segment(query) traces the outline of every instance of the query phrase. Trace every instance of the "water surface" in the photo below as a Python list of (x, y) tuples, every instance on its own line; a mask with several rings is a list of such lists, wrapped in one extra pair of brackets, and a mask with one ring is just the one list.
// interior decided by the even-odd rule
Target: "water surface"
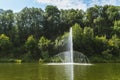
[(73, 79), (76, 80), (120, 80), (120, 64), (101, 64), (85, 65), (73, 65), (75, 66), (68, 65), (46, 65), (35, 63), (24, 63), (20, 64), (10, 63), (0, 63), (0, 80), (73, 80), (71, 79), (72, 77), (70, 76), (73, 76)]

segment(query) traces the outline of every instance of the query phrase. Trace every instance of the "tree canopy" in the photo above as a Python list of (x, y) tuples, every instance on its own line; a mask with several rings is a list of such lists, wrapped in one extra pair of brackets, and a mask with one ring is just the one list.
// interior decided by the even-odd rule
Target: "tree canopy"
[[(86, 11), (76, 9), (60, 10), (55, 6), (50, 5), (46, 6), (45, 11), (40, 8), (28, 8), (26, 7), (19, 12), (15, 13), (14, 14), (12, 10), (4, 10), (0, 9), (0, 58), (6, 57), (19, 58), (26, 60), (25, 58), (29, 59), (31, 58), (34, 60), (38, 60), (39, 58), (44, 59), (44, 57), (46, 61), (48, 61), (48, 57), (51, 57), (59, 52), (63, 50), (64, 52), (64, 48), (65, 43), (63, 43), (63, 41), (65, 37), (68, 32), (70, 27), (73, 27), (73, 36), (74, 50), (76, 50), (82, 52), (88, 56), (88, 57), (92, 58), (92, 56), (101, 56), (105, 59), (108, 59), (120, 55), (120, 7), (118, 6), (109, 5), (101, 6), (96, 5), (87, 9)], [(107, 57), (105, 56), (109, 56), (109, 58)]]

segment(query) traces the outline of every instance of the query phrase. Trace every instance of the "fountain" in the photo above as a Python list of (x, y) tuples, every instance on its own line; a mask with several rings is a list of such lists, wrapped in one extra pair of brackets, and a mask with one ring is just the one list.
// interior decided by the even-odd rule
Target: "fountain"
[(65, 67), (65, 71), (67, 72), (65, 72), (68, 77), (68, 79), (66, 80), (74, 80), (74, 65), (87, 65), (85, 64), (80, 64), (83, 63), (89, 63), (89, 61), (87, 57), (83, 54), (82, 53), (77, 51), (73, 51), (73, 41), (72, 37), (73, 39), (72, 34), (72, 28), (71, 26), (68, 38), (67, 49), (67, 50), (56, 55), (52, 58), (52, 60), (53, 58), (52, 63), (48, 63), (47, 65), (64, 65)]
[(75, 64), (78, 63), (76, 64), (81, 63), (89, 63), (89, 59), (86, 57), (88, 56), (86, 56), (80, 52), (76, 51), (73, 51), (73, 41), (72, 37), (73, 39), (72, 34), (72, 28), (71, 26), (70, 31), (68, 36), (67, 47), (66, 51), (60, 53), (54, 56), (52, 62), (55, 63), (59, 63), (57, 62), (64, 64)]

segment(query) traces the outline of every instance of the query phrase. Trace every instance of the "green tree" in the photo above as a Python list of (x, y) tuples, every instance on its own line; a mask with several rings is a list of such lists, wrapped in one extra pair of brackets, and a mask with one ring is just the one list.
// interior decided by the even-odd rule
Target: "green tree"
[(100, 36), (102, 37), (96, 36), (94, 40), (94, 46), (93, 44), (94, 48), (93, 48), (95, 52), (95, 54), (101, 55), (102, 52), (107, 50), (108, 48), (108, 38), (107, 40), (106, 36)]
[(83, 46), (82, 46), (84, 50), (84, 53), (86, 53), (86, 55), (90, 55), (94, 54), (94, 47), (93, 49), (94, 45), (93, 47), (94, 43), (94, 33), (92, 28), (88, 27), (84, 27), (82, 39), (82, 41), (81, 41)]
[(10, 49), (12, 48), (10, 48), (12, 44), (10, 41), (9, 37), (4, 34), (1, 34), (0, 37), (0, 55), (1, 57), (5, 57), (6, 55), (6, 57), (10, 55)]
[(84, 22), (83, 21), (85, 12), (82, 10), (75, 9), (77, 10), (73, 9), (70, 9), (66, 10), (61, 10), (60, 13), (60, 23), (61, 29), (60, 27), (61, 33), (67, 32), (65, 31), (69, 31), (69, 28), (75, 24), (76, 23), (78, 23), (83, 29), (84, 25)]
[(66, 22), (68, 26), (72, 26), (76, 23), (81, 24), (79, 25), (83, 27), (83, 16), (85, 13), (85, 12), (81, 10), (70, 9), (68, 10), (61, 10), (61, 16), (60, 16), (62, 21), (65, 25)]
[(120, 37), (120, 20), (116, 21), (114, 23), (113, 31), (114, 29), (114, 34), (115, 34)]
[(85, 27), (83, 31), (84, 36), (89, 39), (93, 39), (94, 37), (94, 33), (93, 29), (89, 27)]
[(14, 14), (12, 10), (5, 10), (7, 11), (2, 10), (0, 14), (0, 34), (4, 34), (10, 37), (10, 39), (12, 35), (11, 32), (14, 25), (14, 21), (15, 23), (14, 18)]
[(89, 26), (94, 28), (95, 27), (94, 20), (95, 19), (99, 16), (100, 16), (100, 12), (102, 12), (98, 10), (101, 10), (101, 6), (94, 5), (96, 6), (88, 8), (86, 12), (86, 17), (85, 15), (86, 19), (85, 18), (86, 22), (86, 26)]
[[(29, 59), (34, 60), (38, 60), (40, 58), (40, 54), (38, 50), (38, 47), (36, 39), (32, 36), (34, 35), (31, 35), (31, 37), (30, 35), (25, 43), (26, 50), (27, 54), (26, 52), (25, 57), (26, 57)], [(28, 56), (26, 56), (26, 55), (27, 55)]]
[(106, 12), (107, 16), (108, 14), (108, 19), (112, 22), (116, 20), (120, 19), (119, 11), (118, 7), (110, 5), (107, 9)]
[(83, 30), (79, 25), (80, 24), (75, 24), (73, 27), (73, 38), (74, 50), (76, 50), (87, 54), (88, 55), (94, 53), (93, 45), (94, 35), (93, 29), (89, 27), (85, 27)]
[(81, 42), (83, 34), (83, 30), (80, 26), (80, 25), (76, 23), (73, 27), (73, 39), (74, 49), (77, 50), (81, 51), (82, 47), (81, 45), (82, 43)]
[(112, 33), (112, 26), (114, 25), (114, 21), (120, 19), (119, 15), (119, 11), (118, 13), (119, 9), (117, 7), (110, 5), (107, 5), (103, 6), (96, 6), (88, 8), (86, 12), (86, 20), (85, 18), (86, 22), (86, 25), (92, 27), (94, 29), (95, 33), (95, 35), (100, 35), (98, 36), (106, 35), (107, 38), (110, 38), (112, 34), (111, 31)]
[(56, 6), (54, 6), (48, 5), (45, 9), (45, 17), (46, 19), (45, 24), (47, 24), (43, 27), (44, 31), (44, 35), (48, 38), (50, 39), (54, 39), (61, 33), (60, 30), (61, 32), (60, 28), (61, 30), (60, 25), (60, 12)]
[(120, 37), (119, 39), (117, 35), (113, 35), (111, 39), (109, 39), (108, 43), (110, 47), (112, 54), (116, 56), (120, 57)]
[(44, 25), (44, 13), (42, 9), (38, 8), (26, 8), (28, 7), (25, 8), (20, 12), (17, 14), (17, 20), (16, 18), (17, 22), (18, 30), (20, 31), (18, 31), (21, 43), (24, 43), (27, 38), (29, 35), (34, 35), (38, 40), (42, 34), (42, 29)]
[(38, 44), (38, 46), (41, 51), (41, 55), (43, 59), (47, 60), (49, 58), (50, 54), (50, 51), (51, 47), (50, 49), (51, 41), (46, 38), (42, 36), (39, 41)]

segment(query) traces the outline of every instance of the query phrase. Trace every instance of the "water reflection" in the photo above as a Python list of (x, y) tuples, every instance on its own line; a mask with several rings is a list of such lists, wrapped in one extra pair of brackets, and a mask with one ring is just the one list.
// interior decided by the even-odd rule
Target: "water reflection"
[[(65, 63), (64, 65), (64, 63), (60, 64), (52, 63), (54, 64), (49, 64), (45, 65), (47, 70), (47, 72), (42, 72), (47, 74), (43, 74), (46, 79), (42, 79), (45, 80), (76, 80), (81, 79), (81, 75), (82, 77), (83, 75), (82, 80), (84, 76), (85, 77), (86, 77), (86, 73), (87, 69), (86, 71), (87, 67), (85, 67), (90, 65), (87, 65), (83, 64), (85, 65), (79, 64), (78, 64)], [(44, 70), (46, 69), (41, 69)], [(74, 71), (75, 69), (75, 73)], [(48, 76), (45, 76), (46, 75)]]
[(50, 65), (44, 65), (43, 68), (42, 67), (40, 71), (42, 75), (39, 76), (41, 76), (40, 80), (118, 80), (120, 79), (119, 74), (120, 76), (120, 68), (119, 70), (120, 64), (116, 65), (110, 64), (103, 64), (87, 65), (76, 65), (66, 64), (68, 65), (62, 64), (64, 65), (60, 64), (54, 64)]
[[(42, 66), (39, 70), (39, 75), (42, 71), (42, 75), (41, 73), (40, 77), (41, 75), (40, 80), (75, 80), (73, 79), (74, 77), (74, 66), (72, 65), (44, 65), (46, 66)], [(47, 69), (47, 70), (46, 71), (46, 69)], [(54, 75), (54, 76), (53, 77), (53, 75)]]
[(87, 65), (72, 65), (70, 64), (64, 65), (65, 64), (61, 65), (62, 64), (56, 65), (45, 65), (33, 63), (34, 64), (29, 63), (31, 64), (22, 63), (24, 64), (12, 64), (14, 63), (6, 64), (0, 63), (0, 80), (120, 80), (120, 64), (99, 64), (89, 65), (91, 66)]
[(65, 64), (64, 69), (67, 79), (65, 80), (74, 80), (74, 67), (71, 63), (70, 65), (66, 65)]

